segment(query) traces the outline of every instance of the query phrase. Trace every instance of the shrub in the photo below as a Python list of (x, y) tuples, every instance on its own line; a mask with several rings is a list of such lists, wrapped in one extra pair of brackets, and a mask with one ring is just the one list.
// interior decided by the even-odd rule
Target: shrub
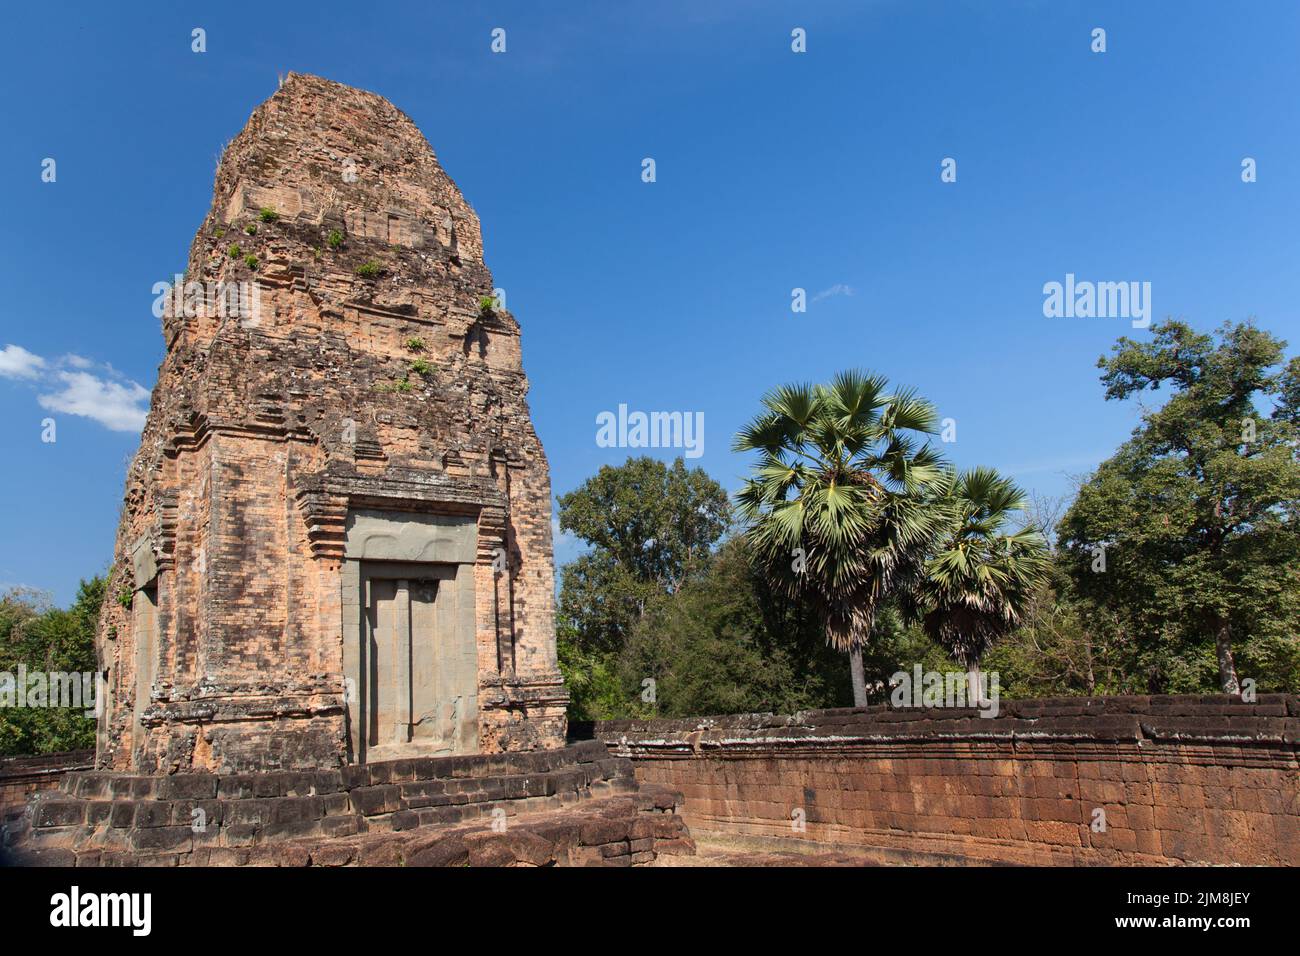
[(402, 378), (390, 381), (377, 383), (374, 387), (376, 391), (383, 392), (410, 392), (414, 387), (407, 376)]
[(405, 346), (409, 351), (416, 352), (423, 352), (426, 346), (423, 340), (418, 337), (413, 337), (408, 339)]
[(355, 270), (357, 275), (363, 278), (373, 278), (379, 275), (382, 271), (382, 267), (377, 263), (371, 260), (364, 263)]
[(328, 236), (327, 243), (331, 250), (336, 250), (342, 246), (343, 242), (343, 235), (339, 230), (335, 229), (330, 232)]
[(278, 221), (279, 215), (275, 211), (267, 207), (262, 207), (259, 212), (259, 217), (262, 222), (271, 223)]
[(242, 250), (238, 243), (232, 243), (228, 249), (228, 256), (231, 258), (238, 258), (243, 255)]
[(256, 255), (250, 254), (244, 257), (245, 264), (251, 269), (256, 270), (258, 266), (259, 261)]

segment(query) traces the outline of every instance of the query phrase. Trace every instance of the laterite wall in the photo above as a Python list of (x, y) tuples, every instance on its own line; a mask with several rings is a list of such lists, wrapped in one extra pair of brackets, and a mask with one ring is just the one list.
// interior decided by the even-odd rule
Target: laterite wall
[(891, 710), (887, 706), (806, 712), (789, 717), (765, 715), (576, 724), (575, 735), (592, 734), (634, 761), (638, 781), (666, 784), (684, 793), (683, 814), (692, 831), (771, 836), (882, 848), (898, 859), (916, 862), (1002, 862), (1032, 864), (1152, 864), (1197, 863), (1300, 865), (1300, 698), (1262, 694), (1253, 704), (1227, 697), (1166, 696), (1004, 701), (998, 717), (982, 718), (972, 709)]
[(87, 770), (93, 765), (94, 754), (93, 750), (64, 752), (37, 756), (0, 758), (0, 820), (8, 809), (18, 810), (26, 805), (30, 796), (39, 791), (58, 787), (65, 773), (72, 770)]

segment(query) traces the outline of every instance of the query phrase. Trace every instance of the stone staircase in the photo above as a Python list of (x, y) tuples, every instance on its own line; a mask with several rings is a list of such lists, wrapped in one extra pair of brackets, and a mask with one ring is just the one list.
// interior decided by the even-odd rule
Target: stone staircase
[[(657, 844), (672, 852), (694, 852), (684, 825), (675, 812), (681, 797), (665, 787), (641, 793), (629, 760), (611, 756), (600, 741), (586, 741), (554, 750), (465, 756), (403, 759), (327, 770), (218, 775), (198, 773), (146, 777), (95, 771), (67, 773), (59, 789), (38, 793), (24, 809), (8, 814), (0, 834), (0, 861), (7, 864), (100, 866), (123, 865), (425, 865), (437, 862), (580, 864), (608, 862), (618, 865), (654, 862)], [(432, 847), (454, 837), (440, 852)]]

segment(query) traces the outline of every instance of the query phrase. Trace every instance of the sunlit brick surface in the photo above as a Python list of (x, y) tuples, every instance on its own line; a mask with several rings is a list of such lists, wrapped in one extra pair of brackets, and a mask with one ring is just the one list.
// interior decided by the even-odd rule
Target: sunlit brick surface
[(148, 772), (326, 768), (351, 762), (348, 721), (358, 704), (346, 704), (345, 626), (364, 612), (345, 584), (349, 517), (361, 508), (469, 519), (478, 533), (464, 572), (471, 599), (465, 621), (477, 651), (476, 732), (468, 737), (479, 752), (559, 746), (563, 740), (566, 695), (555, 662), (550, 488), (547, 462), (529, 417), (518, 324), (505, 308), (483, 304), (495, 287), (482, 258), (480, 223), (411, 121), (382, 97), (309, 76), (291, 75), (224, 150), (217, 172), (212, 206), (191, 247), (185, 282), (242, 291), (238, 315), (169, 298), (162, 321), (167, 348), (138, 454), (129, 471), (107, 605), (97, 643), (112, 695), (97, 747), (100, 767)]
[(594, 729), (614, 753), (633, 757), (639, 781), (673, 787), (684, 795), (683, 815), (693, 831), (759, 835), (899, 850), (914, 862), (1006, 862), (1042, 864), (1300, 864), (1300, 770), (1296, 749), (1300, 736), (1300, 698), (1262, 694), (1254, 705), (1225, 697), (1137, 697), (1004, 702), (999, 717), (984, 719), (972, 710), (817, 710), (792, 717), (753, 715), (699, 719), (601, 722)]

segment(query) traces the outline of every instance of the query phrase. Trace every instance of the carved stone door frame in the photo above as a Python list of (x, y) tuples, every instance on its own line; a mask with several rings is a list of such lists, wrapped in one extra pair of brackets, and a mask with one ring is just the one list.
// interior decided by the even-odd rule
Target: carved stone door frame
[[(349, 512), (342, 574), (343, 662), (347, 693), (345, 702), (349, 761), (355, 762), (447, 753), (476, 753), (478, 749), (478, 672), (474, 574), (477, 551), (477, 523), (473, 516), (359, 509)], [(384, 639), (395, 642), (389, 652), (389, 665), (398, 669), (385, 676), (395, 707), (384, 715), (385, 726), (397, 732), (406, 729), (405, 739), (370, 742), (377, 708), (373, 696), (375, 664), (372, 611), (376, 582), (399, 582), (379, 585), (386, 591), (393, 587), (392, 627)], [(436, 591), (412, 618), (411, 582), (436, 582)], [(413, 642), (410, 628), (414, 619), (421, 631)]]

